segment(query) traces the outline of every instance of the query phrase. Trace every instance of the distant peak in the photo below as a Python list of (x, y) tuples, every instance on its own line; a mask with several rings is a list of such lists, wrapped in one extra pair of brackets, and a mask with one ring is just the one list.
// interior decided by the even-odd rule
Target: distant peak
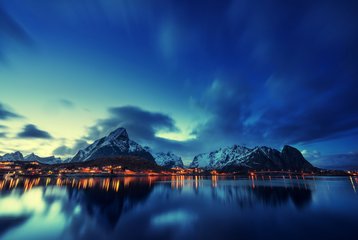
[(262, 146), (258, 147), (258, 148), (264, 151), (271, 151), (276, 149), (266, 146)]
[(243, 149), (248, 147), (241, 145), (235, 144), (231, 147), (234, 149)]
[(144, 146), (143, 148), (147, 151), (151, 151), (152, 149), (148, 146)]
[(121, 127), (119, 128), (118, 128), (110, 133), (108, 136), (109, 139), (128, 139), (128, 134), (125, 128)]
[(297, 149), (291, 146), (287, 145), (284, 146), (282, 151), (293, 150), (299, 151)]
[(303, 158), (304, 158), (302, 154), (297, 148), (287, 145), (285, 145), (282, 150), (281, 153), (281, 154), (286, 155), (292, 155), (299, 156)]

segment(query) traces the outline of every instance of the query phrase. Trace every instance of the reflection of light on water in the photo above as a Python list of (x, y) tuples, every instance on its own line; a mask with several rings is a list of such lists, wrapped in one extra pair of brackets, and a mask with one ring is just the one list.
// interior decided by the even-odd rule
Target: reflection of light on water
[(254, 190), (255, 186), (255, 180), (254, 176), (249, 175), (251, 176), (248, 177), (251, 179), (252, 183), (252, 185), (251, 185)]
[[(266, 176), (262, 175), (262, 176), (258, 178), (257, 174), (252, 173), (248, 175), (248, 179), (251, 183), (250, 185), (252, 189), (254, 189), (259, 186), (263, 184), (267, 184), (265, 182), (269, 183), (270, 188), (273, 188), (273, 183), (277, 182), (282, 184), (283, 187), (287, 189), (291, 189), (296, 187), (300, 189), (304, 187), (307, 191), (310, 187), (305, 183), (310, 180), (306, 179), (302, 174), (301, 178), (298, 176), (293, 177), (292, 175), (284, 176), (285, 175), (279, 176)], [(312, 181), (315, 185), (315, 179), (313, 178), (312, 177)]]
[(151, 220), (152, 225), (158, 227), (177, 226), (184, 227), (191, 224), (198, 219), (197, 215), (184, 210), (174, 210), (176, 211), (172, 211), (161, 214), (153, 217)]
[(46, 186), (50, 184), (51, 180), (50, 178), (46, 178)]
[(211, 179), (212, 183), (212, 187), (215, 188), (217, 187), (218, 176), (216, 175), (212, 175)]
[(118, 192), (120, 183), (120, 181), (118, 180), (113, 182), (114, 189), (117, 193)]
[[(1, 236), (1, 239), (49, 239), (60, 235), (65, 225), (65, 217), (62, 212), (63, 206), (62, 199), (67, 195), (66, 190), (55, 187), (47, 188), (39, 187), (31, 188), (32, 184), (38, 182), (35, 178), (34, 181), (28, 180), (24, 186), (25, 191), (20, 194), (18, 190), (14, 190), (10, 195), (0, 198), (0, 216), (30, 216), (23, 224)], [(47, 199), (57, 199), (50, 203)]]
[[(38, 185), (39, 185), (40, 181), (40, 178), (35, 178), (37, 179), (26, 179), (24, 183), (24, 189), (25, 191), (30, 190), (34, 187)], [(11, 183), (11, 181), (9, 187), (12, 188), (16, 188), (16, 186), (12, 186)], [(11, 180), (12, 182), (12, 179)]]
[(172, 189), (180, 189), (184, 187), (184, 181), (185, 179), (183, 175), (175, 175), (177, 176), (172, 176), (171, 179), (171, 185)]
[(349, 178), (353, 189), (356, 194), (356, 190), (355, 185), (351, 176)]
[[(98, 187), (106, 191), (113, 190), (117, 192), (120, 191), (121, 186), (125, 188), (130, 187), (131, 183), (139, 181), (149, 183), (150, 186), (153, 182), (157, 181), (157, 177), (148, 176), (150, 177), (144, 178), (127, 177), (123, 178), (63, 178), (59, 177), (55, 178), (32, 178), (0, 179), (0, 190), (9, 189), (21, 189), (25, 192), (30, 190), (37, 186), (43, 185), (46, 186), (52, 186), (54, 185), (60, 187), (67, 186), (71, 186), (72, 188), (83, 189), (94, 188)], [(178, 176), (178, 181), (177, 188), (183, 187), (184, 183), (184, 179), (183, 176)]]
[(199, 181), (198, 176), (195, 176), (195, 189), (198, 189), (199, 185)]
[(42, 198), (42, 188), (35, 188), (30, 191), (26, 192), (25, 192), (20, 199), (18, 194), (14, 193), (6, 197), (1, 198), (0, 201), (0, 216), (13, 215), (28, 214), (30, 213), (41, 212), (45, 209), (46, 205)]

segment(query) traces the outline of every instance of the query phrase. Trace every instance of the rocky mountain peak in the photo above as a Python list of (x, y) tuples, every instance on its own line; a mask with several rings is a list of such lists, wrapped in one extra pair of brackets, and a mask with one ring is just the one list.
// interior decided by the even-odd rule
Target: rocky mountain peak
[(148, 152), (140, 145), (133, 140), (129, 139), (128, 134), (125, 128), (120, 127), (113, 131), (107, 136), (101, 138), (95, 141), (84, 149), (79, 150), (77, 154), (72, 158), (71, 162), (81, 162), (98, 159), (99, 158), (108, 158), (121, 156), (126, 155), (135, 155), (144, 157), (154, 162), (153, 156)]
[(118, 128), (110, 133), (106, 138), (110, 140), (128, 140), (129, 138), (128, 134), (125, 128), (121, 127)]
[(0, 159), (6, 161), (23, 161), (24, 159), (22, 153), (18, 151), (12, 153), (8, 153), (2, 156)]

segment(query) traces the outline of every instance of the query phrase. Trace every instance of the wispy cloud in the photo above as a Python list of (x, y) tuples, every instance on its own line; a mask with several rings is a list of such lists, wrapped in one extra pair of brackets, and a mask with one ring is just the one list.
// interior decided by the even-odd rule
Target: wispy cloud
[(5, 60), (5, 51), (4, 46), (6, 46), (6, 41), (16, 42), (26, 46), (33, 46), (34, 42), (33, 40), (23, 27), (10, 15), (8, 13), (2, 6), (0, 2), (0, 56), (0, 60)]
[(7, 108), (1, 103), (0, 104), (0, 120), (7, 120), (13, 118), (22, 118), (22, 116), (12, 111)]
[(62, 106), (68, 108), (74, 108), (75, 104), (71, 101), (67, 99), (60, 99), (59, 101)]

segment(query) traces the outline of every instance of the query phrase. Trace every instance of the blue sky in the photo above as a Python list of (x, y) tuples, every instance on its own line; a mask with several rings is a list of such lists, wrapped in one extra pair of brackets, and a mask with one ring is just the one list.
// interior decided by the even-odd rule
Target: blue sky
[(14, 1), (0, 1), (0, 152), (5, 153), (17, 149), (28, 153), (34, 151), (42, 155), (70, 156), (79, 148), (119, 126), (127, 127), (130, 137), (144, 145), (149, 145), (158, 150), (173, 151), (189, 162), (195, 154), (234, 144), (244, 144), (248, 146), (265, 145), (280, 148), (286, 144), (294, 145), (319, 164), (329, 161), (328, 155), (345, 154), (351, 155), (357, 153), (358, 127), (358, 103), (356, 99), (358, 50), (357, 5), (354, 1), (180, 1), (68, 1)]

